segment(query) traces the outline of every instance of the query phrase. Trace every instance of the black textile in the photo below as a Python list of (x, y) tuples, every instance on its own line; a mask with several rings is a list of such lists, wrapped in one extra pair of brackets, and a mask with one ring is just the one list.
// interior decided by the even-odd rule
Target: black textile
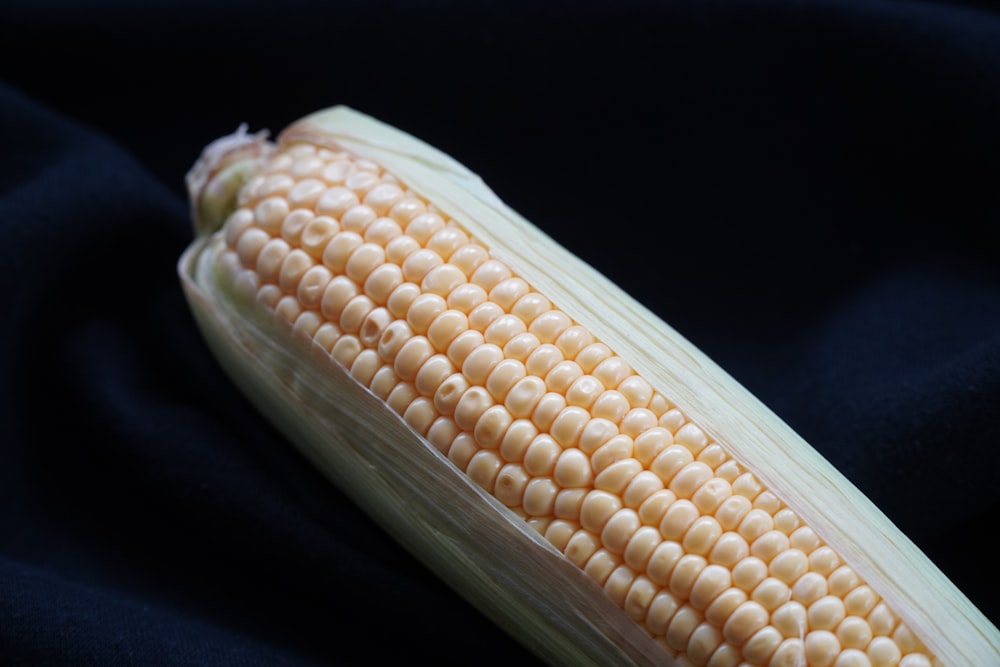
[(416, 563), (298, 456), (252, 409), (213, 361), (194, 326), (175, 277), (175, 261), (191, 237), (182, 176), (205, 144), (245, 123), (274, 131), (315, 110), (342, 102), (413, 133), (466, 163), (516, 209), (644, 302), (747, 386), (868, 494), (995, 623), (1000, 617), (992, 528), (1000, 506), (995, 472), (1000, 468), (1000, 14), (984, 3), (892, 0), (413, 3), (204, 2), (78, 3), (35, 1), (0, 5), (0, 290), (6, 302), (0, 341), (0, 665), (532, 664), (533, 658)]

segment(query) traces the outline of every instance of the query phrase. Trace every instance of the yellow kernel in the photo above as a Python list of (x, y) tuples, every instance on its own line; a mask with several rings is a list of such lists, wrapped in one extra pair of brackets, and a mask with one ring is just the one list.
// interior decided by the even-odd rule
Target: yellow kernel
[(790, 536), (790, 545), (795, 548), (799, 549), (808, 555), (814, 550), (822, 544), (815, 532), (808, 526), (801, 526), (792, 532)]
[(474, 244), (467, 244), (462, 247), (455, 250), (448, 261), (459, 268), (467, 278), (484, 262), (489, 259), (489, 253), (481, 246)]
[(419, 249), (409, 254), (403, 262), (401, 267), (406, 280), (419, 284), (431, 270), (443, 264), (442, 258), (436, 253), (427, 249)]
[(717, 596), (704, 611), (705, 618), (710, 622), (717, 626), (722, 626), (725, 622), (739, 606), (748, 600), (747, 594), (739, 588), (730, 587)]
[(866, 616), (874, 608), (878, 601), (878, 596), (868, 585), (860, 585), (845, 596), (845, 607), (848, 613), (857, 616)]
[(631, 567), (638, 571), (645, 571), (647, 563), (654, 549), (663, 541), (657, 529), (651, 526), (640, 526), (633, 534), (625, 548), (623, 554), (624, 561)]
[(289, 245), (282, 239), (275, 238), (267, 242), (260, 251), (256, 260), (256, 270), (262, 282), (274, 284), (278, 283), (281, 267), (283, 262), (290, 251)]
[(426, 244), (426, 248), (435, 252), (446, 261), (450, 258), (453, 253), (459, 248), (468, 244), (469, 240), (467, 236), (462, 230), (455, 226), (449, 226), (434, 233), (428, 240)]
[(585, 573), (601, 586), (605, 584), (611, 573), (620, 563), (620, 559), (613, 554), (604, 549), (600, 549), (588, 560), (584, 568)]
[(364, 292), (376, 303), (382, 305), (387, 304), (390, 296), (397, 287), (403, 283), (402, 271), (399, 267), (390, 263), (384, 263), (371, 270), (364, 282)]
[(759, 537), (773, 528), (773, 520), (771, 516), (762, 510), (756, 509), (751, 509), (741, 522), (737, 531), (751, 543)]
[[(519, 461), (523, 460), (530, 445), (538, 433), (537, 429), (531, 421), (523, 418), (516, 418), (507, 430), (499, 447), (502, 458), (507, 461)], [(561, 453), (561, 448), (553, 443)]]
[(612, 356), (599, 363), (593, 370), (591, 374), (600, 380), (604, 385), (606, 389), (617, 389), (619, 384), (626, 378), (633, 374), (632, 369), (625, 360), (618, 356)]
[(723, 626), (723, 634), (727, 641), (736, 646), (741, 646), (752, 635), (766, 625), (769, 620), (769, 613), (763, 606), (756, 602), (749, 600), (739, 605), (728, 618)]
[(400, 225), (405, 226), (416, 217), (427, 212), (426, 205), (416, 197), (410, 195), (406, 195), (394, 204), (388, 215), (392, 219)]
[[(377, 174), (372, 171), (362, 170), (364, 171), (356, 171), (348, 174), (345, 180), (345, 186), (350, 189), (363, 196), (378, 184), (380, 180)], [(358, 162), (354, 163), (357, 167)]]
[(401, 235), (392, 239), (385, 245), (386, 257), (388, 261), (401, 266), (407, 257), (421, 248), (419, 243), (411, 237), (406, 235)]
[(855, 648), (846, 648), (837, 657), (834, 663), (834, 667), (871, 667), (870, 661), (867, 655), (863, 652)]
[(747, 472), (740, 475), (733, 483), (733, 489), (735, 494), (746, 497), (752, 501), (763, 489), (760, 483), (752, 473)]
[(338, 323), (342, 331), (354, 334), (359, 332), (366, 317), (376, 306), (372, 300), (365, 295), (359, 294), (351, 299), (344, 307), (341, 313), (340, 318)]
[(301, 306), (295, 298), (290, 296), (285, 296), (280, 298), (275, 307), (275, 311), (279, 318), (289, 322), (293, 322), (297, 319), (301, 312)]
[(796, 580), (792, 586), (792, 598), (807, 606), (828, 594), (828, 588), (826, 579), (823, 575), (816, 572), (807, 572)]
[(720, 445), (716, 444), (709, 444), (697, 455), (696, 459), (704, 463), (714, 470), (728, 460), (728, 455)]
[(769, 563), (776, 555), (788, 549), (789, 545), (788, 537), (779, 530), (770, 530), (753, 540), (751, 544), (751, 553), (764, 561)]
[(899, 648), (894, 641), (887, 637), (875, 637), (868, 646), (867, 653), (873, 667), (893, 667), (897, 665), (901, 659), (902, 655)]
[(616, 605), (620, 607), (624, 607), (627, 596), (636, 578), (636, 572), (626, 565), (618, 565), (607, 578), (604, 584), (604, 590)]
[(467, 314), (471, 313), (478, 306), (486, 302), (487, 298), (486, 292), (480, 287), (471, 283), (463, 283), (454, 288), (448, 295), (447, 300), (449, 308), (455, 309)]
[[(604, 490), (610, 490), (620, 484), (627, 486), (637, 474), (643, 470), (640, 463), (632, 458), (633, 446), (631, 438), (623, 435), (618, 435), (613, 437), (595, 451), (591, 457), (591, 465), (594, 471), (599, 475), (603, 474), (608, 467), (621, 462), (624, 466), (627, 462), (627, 467), (619, 467), (613, 478), (609, 476), (599, 484), (609, 486)], [(587, 449), (581, 444), (580, 449), (586, 453)], [(626, 487), (622, 486), (617, 492), (622, 492)], [(621, 476), (627, 471), (628, 476)]]
[(896, 626), (898, 620), (895, 615), (884, 602), (878, 602), (868, 614), (867, 619), (873, 631), (876, 636), (887, 636), (891, 635)]
[(615, 554), (623, 554), (627, 545), (634, 534), (640, 527), (640, 521), (636, 512), (631, 509), (623, 508), (615, 512), (603, 527), (601, 534), (602, 543), (606, 549)]
[(269, 285), (265, 284), (258, 289), (256, 296), (256, 300), (267, 309), (272, 310), (276, 308), (279, 301), (284, 295), (278, 286), (273, 284)]
[(466, 378), (460, 372), (456, 372), (444, 380), (439, 386), (434, 395), (434, 404), (436, 409), (443, 415), (452, 415), (454, 412), (461, 398), (470, 386)]
[(417, 432), (422, 435), (426, 436), (433, 422), (438, 416), (430, 399), (426, 397), (415, 397), (407, 407), (403, 415), (404, 420)]
[(572, 536), (568, 542), (564, 552), (565, 556), (572, 562), (582, 568), (598, 549), (600, 545), (598, 538), (589, 531), (581, 529)]
[(540, 344), (536, 336), (530, 333), (524, 333), (516, 336), (509, 341), (504, 346), (504, 351), (506, 358), (515, 359), (524, 363), (528, 357)]
[(811, 603), (808, 608), (808, 615), (810, 627), (815, 629), (832, 630), (843, 620), (846, 614), (842, 599), (834, 595), (827, 595)]
[(579, 439), (579, 448), (589, 455), (595, 453), (599, 448), (619, 434), (617, 426), (613, 423), (604, 419), (596, 418), (588, 420), (584, 427)]
[(649, 466), (654, 459), (665, 449), (673, 443), (673, 438), (670, 432), (660, 427), (653, 427), (638, 435), (635, 439), (635, 457), (645, 466)]
[[(582, 375), (575, 379), (566, 391), (567, 403), (573, 405), (589, 409), (601, 394), (604, 390), (604, 388), (597, 379), (589, 375)], [(563, 363), (573, 363), (570, 360)]]
[(699, 573), (690, 590), (690, 603), (699, 610), (704, 610), (720, 595), (731, 586), (731, 573), (728, 568), (714, 564), (707, 564)]
[(772, 577), (767, 577), (757, 585), (751, 594), (751, 598), (758, 602), (770, 611), (773, 611), (790, 600), (790, 591), (787, 584), (776, 578)]
[(459, 429), (452, 418), (445, 416), (439, 416), (434, 421), (428, 431), (427, 438), (442, 454), (447, 454), (447, 451), (455, 437), (459, 434)]
[(650, 470), (659, 476), (666, 486), (671, 482), (676, 474), (693, 460), (693, 456), (689, 450), (681, 445), (670, 445), (663, 450), (658, 454), (650, 465)]
[(836, 569), (840, 564), (840, 558), (829, 546), (820, 546), (809, 554), (810, 570), (817, 572), (823, 575), (828, 575)]
[(687, 646), (694, 631), (701, 623), (703, 619), (702, 614), (688, 605), (684, 605), (674, 615), (669, 624), (666, 635), (667, 644), (673, 649), (677, 651), (683, 651)]
[(506, 314), (498, 317), (489, 324), (483, 332), (485, 341), (502, 347), (514, 337), (527, 331), (524, 323), (520, 319), (513, 315)]
[(460, 334), (468, 329), (468, 322), (465, 314), (457, 310), (449, 309), (439, 313), (427, 327), (426, 335), (437, 350), (446, 351), (451, 342)]
[(658, 425), (665, 428), (673, 434), (677, 432), (686, 422), (685, 416), (678, 409), (674, 408), (666, 411), (658, 417)]
[(436, 294), (422, 294), (410, 301), (410, 306), (406, 311), (406, 320), (416, 333), (425, 334), (433, 321), (442, 313), (449, 308), (444, 299)]
[(657, 422), (656, 416), (650, 410), (643, 408), (633, 408), (626, 413), (620, 424), (621, 432), (634, 438), (643, 432), (656, 426)]
[(709, 562), (719, 564), (723, 566), (731, 568), (738, 562), (749, 555), (749, 546), (744, 538), (737, 533), (733, 532), (724, 532), (716, 541), (709, 555)]
[(332, 185), (343, 183), (351, 167), (351, 162), (347, 160), (337, 160), (324, 166), (321, 172), (323, 179)]
[[(385, 247), (394, 239), (402, 235), (402, 229), (395, 221), (390, 218), (383, 217), (373, 220), (364, 230), (363, 238), (367, 242), (375, 243), (383, 247)], [(350, 212), (344, 215), (346, 219)]]
[[(562, 409), (552, 422), (550, 432), (555, 440), (564, 447), (575, 447), (583, 430), (590, 418), (589, 412), (579, 407), (567, 406)], [(536, 422), (541, 429), (541, 424)]]
[(705, 667), (738, 667), (742, 660), (742, 655), (739, 649), (723, 642), (712, 655)]
[(732, 573), (734, 585), (749, 593), (753, 591), (767, 576), (768, 571), (766, 563), (755, 557), (749, 556), (738, 562), (733, 568)]
[(351, 189), (341, 186), (335, 186), (326, 190), (318, 199), (315, 206), (316, 212), (322, 215), (328, 215), (338, 219), (350, 208), (360, 203), (357, 196)]
[(771, 621), (775, 628), (781, 632), (784, 637), (799, 637), (803, 636), (807, 629), (808, 623), (806, 608), (801, 603), (794, 601), (787, 601), (772, 611), (771, 617)]
[(705, 464), (697, 461), (694, 461), (683, 467), (671, 480), (668, 486), (678, 497), (685, 498), (689, 498), (708, 480), (712, 478), (713, 472), (711, 468)]
[(674, 441), (687, 446), (695, 455), (708, 444), (708, 439), (704, 432), (698, 427), (692, 423), (687, 423), (678, 430), (674, 436)]
[(471, 385), (462, 395), (455, 408), (454, 417), (456, 424), (465, 431), (473, 431), (479, 419), (485, 411), (493, 405), (494, 401), (485, 388)]
[(392, 389), (399, 383), (399, 379), (390, 365), (383, 365), (374, 375), (370, 382), (369, 387), (374, 394), (385, 401)]
[(344, 276), (338, 276), (331, 279), (324, 289), (320, 304), (321, 311), (328, 320), (335, 321), (339, 320), (342, 310), (358, 293), (358, 288), (351, 280)]
[(499, 305), (504, 311), (509, 313), (516, 302), (522, 297), (526, 295), (530, 292), (530, 287), (521, 277), (512, 277), (501, 281), (489, 291), (489, 299)]
[(670, 622), (680, 607), (680, 603), (672, 594), (667, 591), (662, 591), (653, 598), (646, 615), (646, 627), (653, 636), (665, 635)]
[(551, 304), (549, 300), (540, 293), (529, 291), (514, 302), (509, 309), (510, 313), (518, 317), (528, 326), (535, 318), (551, 309)]
[(393, 361), (394, 369), (399, 377), (405, 381), (413, 381), (421, 366), (434, 354), (433, 348), (424, 336), (413, 336), (406, 341), (399, 350)]
[(679, 541), (700, 515), (697, 509), (689, 500), (679, 499), (671, 504), (664, 515), (660, 523), (660, 529), (664, 538)]
[(462, 365), (462, 371), (473, 385), (484, 385), (490, 373), (504, 358), (502, 349), (492, 344), (486, 343), (469, 352)]
[(770, 491), (765, 490), (754, 498), (753, 503), (754, 508), (760, 509), (773, 516), (782, 508), (782, 504), (778, 498)]
[[(803, 640), (800, 638), (788, 638), (783, 641), (772, 655), (769, 663), (769, 667), (801, 667), (803, 663), (804, 650), (803, 645)], [(808, 663), (812, 667), (813, 663)]]
[(377, 355), (377, 347), (386, 329), (393, 321), (391, 314), (384, 308), (378, 307), (371, 310), (364, 318), (358, 332), (359, 339), (364, 346), (374, 348), (373, 352)]
[(490, 290), (502, 281), (512, 276), (511, 271), (505, 264), (497, 260), (489, 259), (481, 264), (472, 274), (469, 279), (471, 283), (478, 285), (488, 292)]
[(347, 335), (343, 335), (338, 338), (331, 351), (332, 356), (345, 367), (350, 368), (354, 360), (362, 349), (359, 341), (355, 336)]
[(653, 551), (646, 565), (646, 575), (653, 581), (662, 586), (666, 586), (676, 565), (684, 555), (683, 547), (675, 541), (662, 541)]
[(520, 418), (526, 418), (531, 416), (539, 402), (546, 392), (546, 388), (543, 380), (535, 376), (528, 376), (518, 381), (510, 390), (504, 399), (504, 403), (513, 416)]
[(539, 315), (533, 320), (529, 326), (529, 331), (537, 336), (541, 342), (551, 344), (555, 342), (563, 332), (572, 325), (572, 321), (564, 312), (557, 310), (550, 310)]
[(714, 514), (721, 506), (726, 499), (732, 496), (732, 489), (730, 484), (726, 480), (719, 478), (713, 478), (708, 480), (703, 484), (699, 488), (692, 496), (692, 501), (704, 514)]
[(513, 419), (508, 411), (501, 405), (493, 405), (484, 412), (476, 422), (474, 433), (477, 443), (486, 448), (494, 448), (498, 447), (507, 429), (511, 424)]
[(406, 234), (414, 239), (422, 246), (426, 244), (427, 240), (435, 233), (444, 227), (445, 223), (441, 216), (435, 213), (422, 213), (408, 221), (405, 228)]
[(742, 652), (745, 659), (754, 664), (764, 664), (777, 649), (784, 639), (780, 632), (775, 628), (771, 626), (765, 626), (752, 635), (742, 647)]
[(524, 365), (515, 359), (505, 359), (491, 369), (486, 381), (486, 388), (498, 402), (503, 402), (513, 386), (527, 375)]
[(554, 510), (554, 515), (559, 518), (574, 520), (578, 520), (584, 499), (589, 491), (584, 488), (577, 488), (575, 489), (561, 489), (557, 495)]
[(509, 507), (517, 507), (521, 505), (525, 489), (529, 479), (527, 472), (517, 463), (508, 463), (501, 468), (497, 476), (493, 493), (496, 498)]
[(493, 493), (496, 479), (503, 464), (497, 455), (493, 450), (484, 449), (475, 453), (469, 462), (466, 474), (476, 483), (488, 492)]
[(414, 379), (414, 386), (421, 395), (431, 397), (435, 395), (443, 382), (457, 371), (447, 356), (440, 354), (434, 354), (421, 365)]
[(472, 458), (480, 451), (471, 434), (463, 432), (457, 435), (448, 450), (448, 458), (460, 469), (468, 473)]
[(451, 264), (442, 264), (432, 269), (423, 277), (422, 284), (422, 288), (426, 291), (446, 298), (455, 288), (466, 283), (466, 279), (461, 270)]
[(256, 223), (263, 229), (271, 233), (278, 233), (282, 222), (289, 213), (290, 209), (288, 202), (284, 197), (275, 196), (266, 198), (259, 202), (254, 208), (254, 215)]
[(641, 623), (644, 619), (651, 604), (658, 591), (658, 587), (649, 579), (643, 575), (638, 575), (635, 578), (625, 597), (623, 607), (626, 613), (634, 620)]
[(622, 507), (620, 498), (612, 494), (597, 490), (591, 490), (585, 497), (581, 508), (580, 519), (581, 526), (596, 533), (600, 532), (611, 517), (616, 512)]
[(707, 561), (701, 556), (694, 554), (686, 554), (678, 560), (671, 574), (669, 587), (674, 594), (681, 598), (687, 598), (697, 578), (707, 565)]
[(532, 516), (548, 516), (552, 514), (558, 489), (558, 487), (552, 479), (547, 477), (535, 477), (527, 483), (522, 501), (525, 512)]
[[(792, 548), (788, 548), (775, 555), (769, 562), (769, 569), (771, 574), (787, 584), (791, 585), (808, 571), (808, 558), (802, 551)], [(753, 543), (755, 547), (762, 537)], [(753, 554), (760, 557), (759, 553)]]
[(379, 216), (386, 215), (394, 205), (402, 199), (404, 194), (401, 188), (397, 185), (390, 183), (382, 183), (371, 188), (366, 194), (364, 198), (363, 203), (368, 206)]
[(628, 458), (616, 462), (603, 468), (594, 479), (594, 487), (620, 496), (627, 485), (642, 469), (641, 464), (634, 459)]
[[(555, 548), (564, 553), (569, 541), (579, 528), (577, 523), (560, 519), (553, 519), (546, 528), (544, 536)], [(526, 492), (526, 498), (530, 492), (531, 481)], [(532, 480), (533, 483), (538, 480)]]
[(654, 526), (659, 526), (668, 508), (676, 501), (676, 497), (672, 492), (667, 489), (663, 489), (652, 494), (641, 504), (638, 510), (640, 517), (644, 524)]
[(470, 327), (474, 328), (479, 331), (485, 332), (490, 325), (497, 319), (503, 315), (503, 310), (497, 305), (488, 301), (478, 305), (468, 313)]
[(236, 251), (242, 266), (252, 269), (256, 267), (256, 261), (261, 251), (264, 247), (272, 238), (266, 232), (257, 228), (249, 228), (239, 238), (236, 245)]
[(473, 329), (469, 329), (459, 334), (448, 346), (447, 351), (448, 356), (457, 366), (461, 367), (470, 353), (485, 343), (481, 333)]
[(554, 345), (547, 343), (543, 343), (535, 348), (529, 355), (525, 362), (528, 373), (543, 378), (558, 364), (564, 360), (561, 351)]
[(606, 390), (599, 396), (591, 407), (592, 413), (594, 417), (606, 418), (618, 425), (631, 408), (625, 396), (616, 390)]
[(554, 472), (555, 481), (563, 488), (588, 487), (593, 482), (593, 475), (588, 457), (580, 449), (570, 448), (562, 451), (555, 465)]
[(315, 310), (320, 308), (324, 292), (333, 276), (325, 266), (315, 265), (308, 269), (302, 276), (298, 283), (296, 295), (303, 308)]
[(295, 321), (293, 327), (293, 331), (298, 335), (304, 336), (305, 338), (310, 339), (314, 336), (319, 327), (322, 323), (322, 318), (316, 311), (302, 311)]
[(687, 552), (704, 556), (709, 553), (723, 532), (721, 527), (712, 516), (702, 516), (697, 519), (686, 532), (683, 539), (683, 544)]
[(623, 499), (627, 507), (637, 508), (641, 505), (654, 493), (664, 489), (662, 481), (653, 473), (647, 470), (643, 470), (637, 475), (631, 481), (623, 494)]
[(844, 565), (832, 572), (828, 577), (830, 593), (839, 597), (844, 597), (851, 591), (862, 583), (860, 578), (850, 566)]
[(353, 206), (348, 209), (340, 216), (340, 220), (342, 228), (356, 233), (361, 235), (365, 235), (370, 226), (378, 217), (377, 213), (369, 206), (363, 204)]
[(292, 208), (312, 208), (320, 196), (326, 189), (326, 184), (321, 181), (314, 179), (304, 179), (295, 184), (287, 193), (288, 202)]
[(856, 616), (847, 616), (837, 627), (836, 634), (842, 646), (846, 648), (863, 649), (867, 647), (873, 636), (872, 631), (867, 621), (863, 618)]

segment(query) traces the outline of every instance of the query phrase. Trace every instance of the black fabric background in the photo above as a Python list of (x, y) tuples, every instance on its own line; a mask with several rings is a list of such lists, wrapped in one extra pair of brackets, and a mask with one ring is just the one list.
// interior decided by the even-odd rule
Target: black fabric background
[(396, 2), (89, 2), (7, 0), (0, 8), (0, 365), (0, 664), (105, 665), (533, 664), (534, 659), (422, 568), (314, 471), (256, 414), (216, 366), (193, 325), (175, 277), (175, 261), (191, 237), (182, 178), (205, 144), (245, 123), (274, 131), (313, 111), (343, 102), (417, 135), (466, 163), (515, 208), (645, 303), (745, 384), (868, 494), (992, 620), (1000, 619), (995, 541), (1000, 429), (1000, 14), (985, 3), (876, 0)]

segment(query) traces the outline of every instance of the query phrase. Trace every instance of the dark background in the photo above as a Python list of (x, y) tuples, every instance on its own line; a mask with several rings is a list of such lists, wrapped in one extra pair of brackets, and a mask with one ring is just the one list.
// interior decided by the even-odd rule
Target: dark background
[(993, 621), (1000, 619), (993, 533), (997, 515), (1000, 424), (1000, 14), (986, 3), (891, 0), (527, 2), (92, 2), (6, 1), (0, 8), (0, 612), (0, 663), (20, 665), (528, 664), (534, 659), (425, 571), (310, 468), (250, 407), (218, 369), (198, 335), (178, 287), (174, 265), (191, 236), (182, 178), (205, 144), (244, 123), (275, 132), (312, 111), (343, 102), (410, 132), (464, 161), (516, 209), (631, 292), (745, 384), (868, 494)]

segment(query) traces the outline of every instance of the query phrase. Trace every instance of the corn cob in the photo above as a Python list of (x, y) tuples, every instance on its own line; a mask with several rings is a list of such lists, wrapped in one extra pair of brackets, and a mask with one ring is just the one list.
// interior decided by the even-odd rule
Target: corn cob
[(506, 207), (467, 169), (414, 138), (342, 106), (312, 115), (283, 131), (275, 145), (242, 130), (209, 146), (188, 176), (197, 239), (180, 260), (179, 271), (192, 309), (216, 356), (249, 396), (325, 473), (432, 569), (540, 656), (555, 664), (897, 666), (1000, 665), (998, 631), (865, 497), (773, 414), (666, 324)]

